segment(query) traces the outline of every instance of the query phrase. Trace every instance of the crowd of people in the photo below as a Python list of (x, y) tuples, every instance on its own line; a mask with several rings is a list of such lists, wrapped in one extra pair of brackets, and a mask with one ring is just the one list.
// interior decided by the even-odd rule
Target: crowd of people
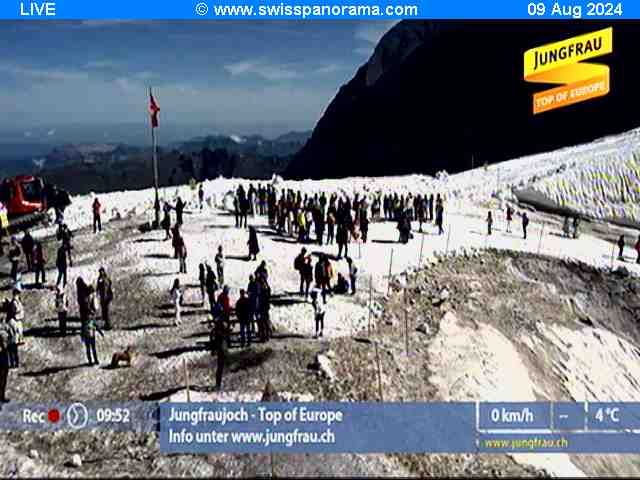
[[(247, 189), (241, 184), (233, 194), (233, 211), (236, 229), (248, 229), (247, 261), (257, 261), (260, 253), (259, 232), (254, 225), (249, 225), (248, 217), (266, 216), (269, 227), (279, 236), (292, 238), (303, 247), (293, 261), (293, 268), (299, 277), (299, 294), (312, 307), (315, 338), (323, 337), (328, 298), (337, 295), (355, 295), (357, 291), (358, 269), (348, 249), (353, 242), (368, 243), (370, 222), (394, 222), (398, 232), (397, 242), (407, 244), (413, 236), (412, 222), (418, 222), (421, 233), (425, 224), (433, 224), (439, 236), (444, 233), (444, 198), (439, 194), (423, 195), (373, 194), (362, 196), (356, 193), (352, 196), (322, 193), (311, 195), (290, 189), (278, 189), (270, 184), (249, 185)], [(213, 260), (205, 259), (197, 266), (201, 306), (209, 312), (211, 352), (217, 356), (216, 387), (221, 388), (226, 357), (232, 338), (237, 336), (240, 348), (247, 348), (256, 342), (269, 342), (274, 332), (270, 314), (272, 291), (266, 262), (262, 261), (238, 291), (235, 301), (231, 298), (231, 289), (225, 277), (226, 259), (223, 246), (219, 245)], [(35, 288), (46, 287), (47, 257), (42, 241), (34, 239), (27, 229), (20, 241), (11, 236), (8, 255), (11, 266), (10, 276), (13, 283), (12, 296), (0, 305), (4, 318), (0, 325), (0, 400), (5, 400), (7, 370), (20, 367), (19, 347), (24, 341), (24, 309), (21, 299), (23, 273), (33, 273)], [(89, 366), (99, 364), (96, 336), (113, 329), (110, 310), (114, 297), (113, 284), (105, 269), (100, 267), (95, 283), (88, 283), (81, 277), (75, 278), (75, 291), (80, 323), (80, 332)], [(56, 260), (57, 275), (54, 304), (61, 335), (67, 335), (70, 306), (68, 268), (73, 266), (73, 234), (57, 212), (58, 221)], [(177, 196), (174, 206), (165, 201), (160, 226), (165, 232), (164, 240), (172, 242), (174, 258), (178, 260), (178, 274), (187, 275), (187, 245), (182, 231), (187, 203)], [(174, 314), (174, 326), (181, 327), (186, 290), (179, 277), (174, 280), (168, 295)], [(97, 235), (102, 231), (101, 204), (97, 197), (92, 204), (93, 230)], [(319, 252), (308, 253), (308, 244), (337, 245), (337, 256)], [(564, 222), (563, 233), (577, 239), (579, 219), (574, 217), (572, 225), (567, 217)], [(506, 210), (506, 231), (510, 233), (515, 211), (509, 205)], [(487, 212), (487, 235), (492, 235), (494, 222), (493, 213)], [(522, 237), (527, 238), (528, 217), (525, 211), (522, 216)], [(204, 204), (204, 191), (201, 185), (198, 189), (198, 205), (201, 210)], [(347, 272), (346, 276), (333, 264), (345, 260)], [(623, 236), (618, 242), (621, 259), (626, 242)], [(640, 264), (640, 237), (635, 246)]]

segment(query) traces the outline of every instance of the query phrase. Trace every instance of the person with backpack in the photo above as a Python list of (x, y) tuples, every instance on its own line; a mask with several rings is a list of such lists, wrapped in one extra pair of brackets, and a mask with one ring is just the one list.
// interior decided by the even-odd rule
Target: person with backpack
[(318, 289), (314, 289), (311, 293), (312, 305), (314, 311), (315, 329), (315, 334), (314, 338), (322, 337), (323, 336), (325, 309), (323, 302), (320, 301), (319, 294), (320, 293)]
[(170, 291), (170, 296), (171, 302), (175, 309), (175, 313), (174, 326), (178, 326), (181, 325), (181, 316), (182, 292), (180, 284), (180, 279), (176, 278)]
[(218, 246), (218, 251), (215, 257), (215, 260), (219, 285), (224, 285), (224, 272), (225, 258), (222, 245)]
[(621, 234), (618, 240), (617, 245), (619, 249), (618, 260), (623, 261), (624, 261), (624, 257), (623, 252), (624, 254), (625, 240), (625, 236)]
[(60, 286), (61, 282), (65, 288), (67, 284), (67, 251), (62, 244), (58, 249), (56, 259), (56, 266), (58, 271), (58, 275), (57, 279), (56, 286)]
[(58, 287), (56, 287), (55, 300), (55, 306), (58, 318), (60, 332), (62, 335), (66, 335), (67, 321), (68, 312), (69, 304), (68, 299), (65, 288)]
[(235, 310), (240, 326), (241, 347), (250, 346), (251, 344), (251, 334), (250, 330), (251, 318), (251, 312), (249, 300), (244, 289), (240, 289), (240, 296), (235, 305)]
[(304, 287), (303, 268), (307, 251), (307, 249), (303, 247), (301, 251), (294, 261), (294, 269), (299, 273), (300, 281), (300, 286), (299, 290), (301, 295), (305, 294), (304, 293)]
[(6, 396), (6, 392), (8, 383), (9, 371), (10, 367), (9, 352), (8, 348), (9, 344), (9, 334), (8, 325), (4, 321), (0, 319), (0, 403), (6, 403), (9, 401)]
[(507, 233), (511, 233), (511, 223), (513, 219), (513, 212), (514, 214), (512, 207), (509, 205), (507, 205), (506, 216), (506, 221), (507, 225), (506, 229)]
[(307, 256), (304, 260), (301, 271), (302, 282), (305, 299), (307, 301), (309, 294), (310, 287), (313, 280), (313, 267), (311, 261), (311, 257)]
[(37, 286), (42, 287), (46, 282), (45, 270), (46, 266), (46, 259), (43, 246), (41, 241), (37, 241), (35, 245), (34, 253), (34, 260), (35, 282), (34, 282)]
[(349, 268), (349, 274), (351, 290), (351, 295), (355, 295), (357, 290), (356, 286), (357, 276), (358, 270), (352, 258), (348, 257), (347, 256), (347, 261)]
[(113, 299), (113, 286), (111, 280), (102, 266), (99, 270), (99, 276), (97, 281), (96, 290), (97, 291), (101, 309), (101, 315), (104, 325), (104, 330), (110, 330), (112, 328), (109, 311), (110, 305)]
[(486, 222), (487, 222), (487, 235), (489, 235), (489, 237), (492, 233), (492, 226), (493, 222), (492, 213), (491, 211), (488, 211)]
[(25, 258), (26, 266), (26, 271), (30, 272), (34, 271), (33, 258), (35, 242), (28, 229), (24, 233), (21, 243), (22, 250)]
[(527, 239), (527, 228), (529, 224), (529, 220), (528, 216), (526, 212), (524, 212), (522, 216), (522, 220), (523, 238), (526, 239)]
[(92, 207), (93, 215), (93, 228), (94, 234), (101, 232), (102, 228), (101, 221), (101, 210), (102, 206), (97, 196), (94, 200)]

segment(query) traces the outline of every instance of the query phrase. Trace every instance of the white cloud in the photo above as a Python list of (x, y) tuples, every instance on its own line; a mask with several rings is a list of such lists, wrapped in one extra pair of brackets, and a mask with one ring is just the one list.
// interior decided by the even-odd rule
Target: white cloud
[(56, 131), (55, 129), (52, 129), (47, 132), (47, 136), (54, 136)]
[(84, 68), (89, 69), (111, 69), (116, 67), (120, 64), (111, 60), (96, 60), (94, 61), (90, 61), (85, 64)]
[(368, 57), (373, 53), (374, 47), (375, 46), (369, 46), (367, 47), (359, 47), (354, 49), (354, 53), (361, 56)]
[(362, 40), (370, 43), (377, 44), (384, 34), (398, 22), (397, 20), (392, 20), (390, 21), (372, 22), (362, 23), (357, 26), (355, 33), (355, 38), (358, 40)]
[(293, 79), (301, 76), (302, 75), (286, 65), (280, 65), (258, 60), (248, 60), (225, 65), (223, 68), (233, 76), (248, 74), (251, 74), (259, 76), (267, 80), (273, 81)]
[(337, 72), (346, 69), (346, 67), (338, 64), (332, 63), (333, 64), (328, 64), (320, 67), (315, 70), (315, 73), (320, 74), (328, 74)]
[(16, 76), (30, 77), (34, 79), (60, 81), (81, 80), (85, 80), (89, 78), (86, 72), (79, 72), (71, 70), (45, 69), (35, 68), (9, 64), (0, 64), (0, 72), (2, 72)]

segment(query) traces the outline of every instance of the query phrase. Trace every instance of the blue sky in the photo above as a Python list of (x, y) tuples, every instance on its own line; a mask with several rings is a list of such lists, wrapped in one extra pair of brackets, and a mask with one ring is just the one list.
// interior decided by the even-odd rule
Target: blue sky
[(174, 22), (122, 21), (47, 22), (0, 22), (0, 129), (51, 125), (50, 133), (54, 137), (56, 126), (67, 124), (109, 124), (147, 121), (146, 87), (153, 84), (161, 109), (161, 125), (196, 124), (226, 125), (245, 131), (255, 124), (271, 124), (281, 126), (282, 131), (312, 128), (338, 90), (371, 55), (376, 42), (395, 22), (278, 22)]

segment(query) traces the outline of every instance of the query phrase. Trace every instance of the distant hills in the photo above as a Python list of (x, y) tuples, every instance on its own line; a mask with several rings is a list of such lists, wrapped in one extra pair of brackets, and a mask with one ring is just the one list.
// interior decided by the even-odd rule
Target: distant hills
[[(157, 150), (161, 185), (168, 185), (186, 182), (191, 178), (198, 180), (222, 177), (237, 177), (261, 179), (271, 178), (272, 174), (282, 172), (310, 136), (310, 132), (290, 132), (270, 140), (259, 135), (209, 135), (172, 143)], [(79, 143), (52, 147), (39, 145), (38, 155), (17, 161), (7, 168), (8, 162), (3, 163), (2, 175), (11, 175), (22, 173), (38, 173), (49, 181), (76, 194), (145, 188), (152, 185), (152, 150), (150, 146), (143, 147), (117, 143)], [(50, 149), (44, 154), (42, 146)]]
[[(444, 169), (452, 173), (471, 168), (472, 155), (476, 165), (495, 162), (587, 142), (603, 136), (628, 130), (640, 125), (640, 64), (636, 61), (640, 30), (638, 22), (511, 22), (401, 21), (383, 36), (371, 57), (339, 91), (314, 129), (311, 137), (284, 172), (285, 177), (297, 179), (337, 178), (362, 175), (379, 176), (417, 173), (432, 174)], [(607, 96), (537, 115), (532, 115), (532, 94), (550, 87), (523, 81), (523, 53), (530, 48), (613, 26), (614, 53), (593, 60), (611, 67), (611, 91)]]

